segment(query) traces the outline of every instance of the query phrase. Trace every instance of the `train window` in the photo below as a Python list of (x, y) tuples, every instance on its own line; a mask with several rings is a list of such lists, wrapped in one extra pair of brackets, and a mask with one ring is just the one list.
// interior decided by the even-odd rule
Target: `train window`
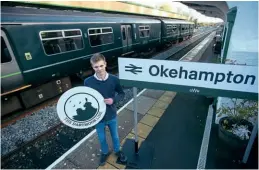
[(65, 34), (66, 37), (71, 36), (81, 35), (81, 32), (78, 30), (73, 30), (71, 31), (65, 31), (64, 30)]
[(102, 31), (102, 33), (112, 33), (112, 29), (110, 28), (103, 28)]
[(11, 61), (12, 59), (9, 51), (7, 47), (3, 37), (1, 37), (1, 63), (6, 63)]
[(113, 34), (109, 33), (111, 34), (102, 34), (101, 36), (101, 40), (102, 44), (108, 44), (113, 43)]
[(139, 26), (139, 30), (144, 30), (146, 28), (143, 26)]
[(149, 37), (150, 35), (150, 27), (148, 26), (139, 26), (139, 34), (140, 38)]
[(150, 35), (150, 30), (147, 30), (146, 35), (148, 38)]
[(173, 30), (172, 30), (175, 34), (177, 30), (177, 26), (175, 24), (173, 27)]
[(122, 32), (123, 40), (126, 40), (126, 30), (124, 26)]
[(140, 30), (140, 37), (143, 38), (145, 37), (145, 31), (144, 30)]
[(41, 35), (42, 39), (51, 38), (56, 38), (63, 37), (62, 32), (63, 31), (49, 31), (47, 32), (41, 32)]
[(90, 35), (89, 37), (91, 46), (96, 46), (101, 45), (101, 35)]
[(89, 34), (94, 34), (101, 33), (101, 29), (89, 29), (88, 32), (89, 30)]
[(143, 38), (145, 37), (145, 31), (140, 31), (140, 37)]
[(110, 44), (114, 42), (113, 37), (113, 32), (112, 28), (98, 28), (96, 29), (89, 29), (88, 32), (90, 43), (92, 47), (101, 45)]
[(49, 31), (44, 31), (40, 32), (41, 37), (45, 53), (47, 54), (45, 55), (52, 55), (62, 53), (79, 50), (84, 48), (81, 30), (77, 29), (75, 30), (69, 30)]

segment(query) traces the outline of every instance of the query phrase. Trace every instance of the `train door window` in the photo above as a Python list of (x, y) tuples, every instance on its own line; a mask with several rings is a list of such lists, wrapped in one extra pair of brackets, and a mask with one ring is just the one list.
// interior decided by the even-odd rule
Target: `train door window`
[(88, 32), (90, 44), (92, 47), (97, 46), (103, 45), (110, 44), (114, 42), (113, 37), (113, 31), (111, 27), (107, 27), (105, 28), (94, 28), (88, 29)]
[(126, 31), (125, 27), (123, 27), (122, 32), (123, 40), (126, 40)]
[(9, 51), (5, 42), (4, 38), (2, 36), (1, 39), (1, 63), (4, 63), (11, 62), (12, 59)]
[(131, 27), (128, 27), (128, 38), (129, 36), (131, 40), (132, 38), (132, 34)]
[(77, 29), (73, 29), (75, 30), (67, 30), (47, 31), (41, 31), (40, 33), (40, 37), (43, 44), (44, 50), (47, 56), (48, 55), (52, 55), (62, 53), (79, 50), (83, 49), (84, 47), (81, 30)]

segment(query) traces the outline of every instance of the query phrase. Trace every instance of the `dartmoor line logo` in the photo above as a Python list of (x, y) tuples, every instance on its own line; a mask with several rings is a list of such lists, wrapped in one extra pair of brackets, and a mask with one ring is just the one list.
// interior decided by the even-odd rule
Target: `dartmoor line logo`
[(88, 87), (76, 87), (69, 90), (62, 95), (58, 102), (57, 107), (57, 112), (60, 119), (63, 123), (73, 128), (80, 129), (88, 128), (93, 126), (95, 125), (100, 121), (101, 121), (105, 113), (106, 109), (106, 105), (102, 96), (100, 93), (93, 89)]

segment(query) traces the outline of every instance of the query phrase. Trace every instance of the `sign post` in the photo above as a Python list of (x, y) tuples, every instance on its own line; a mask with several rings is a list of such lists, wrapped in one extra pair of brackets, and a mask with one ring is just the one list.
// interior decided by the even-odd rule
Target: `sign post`
[(133, 96), (134, 108), (133, 106), (134, 110), (134, 124), (135, 140), (135, 153), (138, 154), (138, 135), (137, 131), (138, 133), (137, 124), (138, 124), (137, 113), (138, 108), (137, 107), (137, 88), (135, 87), (133, 87)]

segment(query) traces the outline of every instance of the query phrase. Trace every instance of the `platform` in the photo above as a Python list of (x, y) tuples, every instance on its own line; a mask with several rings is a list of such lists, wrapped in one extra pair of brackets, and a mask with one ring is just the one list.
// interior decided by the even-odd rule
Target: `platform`
[[(138, 127), (139, 147), (144, 141), (155, 145), (152, 159), (150, 169), (196, 169), (199, 161), (201, 147), (204, 135), (205, 126), (210, 104), (212, 103), (212, 99), (204, 96), (190, 94), (148, 89), (144, 89), (138, 96)], [(63, 158), (52, 164), (49, 168), (56, 169), (123, 169), (127, 168), (125, 165), (117, 164), (115, 155), (111, 154), (106, 162), (105, 166), (99, 166), (100, 150), (96, 132), (94, 132), (81, 141), (77, 148), (73, 148), (67, 152)], [(208, 147), (205, 158), (205, 167), (210, 169), (225, 168), (258, 168), (255, 161), (259, 159), (256, 153), (258, 146), (254, 146), (251, 156), (249, 157), (248, 164), (244, 165), (235, 160), (230, 150), (222, 145), (221, 145), (216, 133), (214, 117), (211, 123), (212, 129), (210, 132)], [(132, 100), (118, 111), (118, 129), (122, 147), (126, 139), (134, 139), (134, 125)], [(213, 54), (212, 50), (213, 42), (210, 43), (201, 57), (196, 61), (203, 62), (213, 62), (217, 61), (217, 56)], [(108, 143), (111, 151), (112, 149), (112, 144), (110, 135), (107, 129)], [(229, 155), (226, 158), (221, 156), (225, 154)], [(215, 117), (215, 112), (212, 116)]]

